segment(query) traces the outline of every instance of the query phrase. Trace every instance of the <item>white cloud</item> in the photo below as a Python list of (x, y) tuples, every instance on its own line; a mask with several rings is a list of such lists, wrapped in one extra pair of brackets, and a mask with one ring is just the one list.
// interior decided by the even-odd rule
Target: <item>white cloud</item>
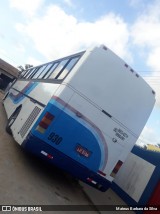
[[(160, 44), (158, 40), (157, 45), (158, 46), (153, 47), (150, 52), (148, 56), (148, 59), (147, 64), (154, 70), (152, 71), (158, 72), (159, 70), (159, 76), (160, 74)], [(160, 23), (159, 24), (160, 26)], [(160, 34), (159, 35), (160, 37)]]
[(151, 127), (145, 126), (145, 127), (142, 132), (136, 144), (140, 145), (143, 146), (141, 145), (151, 144), (155, 144), (155, 145), (159, 143), (160, 143), (160, 139), (156, 131)]
[(14, 66), (17, 67), (17, 63), (13, 56), (12, 54), (11, 56), (10, 52), (9, 54), (7, 50), (6, 52), (6, 50), (1, 48), (0, 51), (0, 57), (3, 61), (4, 60)]
[(130, 7), (131, 6), (136, 8), (140, 8), (139, 7), (144, 5), (144, 0), (129, 0)]
[(26, 64), (31, 64), (29, 65), (37, 66), (43, 63), (41, 61), (36, 59), (37, 58), (31, 57), (29, 57), (26, 62)]
[[(3, 58), (3, 56), (7, 55), (7, 51), (3, 49), (0, 49), (0, 58), (4, 59)], [(1, 57), (1, 55), (2, 55), (2, 56)]]
[(158, 57), (158, 56), (160, 52), (160, 26), (160, 2), (158, 1), (153, 1), (153, 4), (148, 6), (147, 8), (142, 15), (139, 16), (135, 23), (132, 27), (132, 31), (131, 34), (133, 39), (133, 43), (143, 48), (146, 48), (147, 52), (146, 54), (147, 56), (147, 63), (152, 69), (156, 71), (159, 70), (160, 72), (160, 61)]
[(10, 0), (10, 5), (11, 7), (16, 9), (20, 11), (26, 15), (31, 16), (33, 16), (40, 7), (42, 4), (44, 0)]
[(20, 43), (16, 43), (15, 45), (15, 49), (17, 52), (21, 52), (21, 54), (24, 54), (25, 53), (25, 49), (24, 45)]
[(160, 120), (157, 120), (156, 123), (157, 126), (160, 126)]
[(68, 6), (73, 7), (73, 3), (72, 0), (64, 0), (64, 4), (65, 2)]
[(134, 45), (138, 46), (138, 51), (143, 50), (143, 52), (146, 58), (146, 65), (148, 65), (152, 72), (150, 75), (151, 75), (150, 79), (147, 79), (149, 84), (153, 87), (157, 94), (156, 98), (157, 100), (156, 104), (160, 107), (160, 62), (159, 58), (160, 54), (160, 1), (156, 0), (155, 0), (148, 6), (146, 6), (146, 10), (140, 15), (132, 27), (131, 35), (132, 35)]
[(127, 25), (122, 18), (112, 13), (109, 14), (94, 22), (79, 22), (74, 16), (66, 14), (60, 7), (53, 5), (46, 10), (45, 15), (40, 18), (35, 18), (29, 23), (25, 25), (17, 24), (17, 29), (22, 32), (26, 33), (33, 41), (38, 51), (44, 55), (49, 59), (56, 58), (60, 56), (64, 56), (69, 53), (72, 53), (78, 50), (80, 50), (92, 45), (103, 43), (114, 51), (119, 55), (128, 59), (131, 59), (128, 49), (128, 44), (129, 34)]

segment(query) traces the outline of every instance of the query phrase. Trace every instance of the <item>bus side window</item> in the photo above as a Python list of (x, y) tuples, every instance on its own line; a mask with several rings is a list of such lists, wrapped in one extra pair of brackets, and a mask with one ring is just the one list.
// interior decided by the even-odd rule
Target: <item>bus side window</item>
[(26, 77), (29, 73), (30, 75), (30, 73), (33, 69), (34, 68), (27, 70), (24, 71), (22, 78), (25, 78), (26, 80)]
[(38, 77), (38, 79), (43, 79), (44, 77), (53, 65), (53, 63), (49, 63)]
[(38, 78), (38, 76), (42, 73), (46, 66), (47, 65), (44, 65), (40, 67), (39, 68), (36, 72), (32, 77), (32, 79), (34, 79)]
[(31, 79), (34, 74), (35, 74), (38, 69), (39, 68), (33, 68), (30, 72), (26, 77), (26, 79)]
[(79, 56), (75, 57), (71, 59), (70, 59), (68, 63), (65, 67), (56, 77), (56, 79), (57, 79), (61, 80), (65, 78), (66, 76), (71, 70), (75, 65), (79, 59)]
[(62, 60), (56, 68), (49, 77), (49, 79), (55, 79), (55, 78), (58, 74), (64, 67), (68, 61), (68, 59), (63, 59), (65, 60)]
[(27, 71), (25, 70), (24, 70), (19, 74), (19, 78), (22, 79), (24, 78), (24, 76)]
[(50, 78), (51, 73), (52, 74), (59, 64), (59, 62), (57, 62), (54, 64), (53, 65), (50, 70), (48, 70), (44, 77), (44, 79)]

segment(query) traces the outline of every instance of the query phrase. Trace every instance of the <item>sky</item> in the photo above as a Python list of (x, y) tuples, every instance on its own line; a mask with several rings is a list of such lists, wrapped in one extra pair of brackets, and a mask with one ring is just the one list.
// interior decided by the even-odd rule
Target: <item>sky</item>
[(156, 144), (160, 143), (160, 62), (159, 58), (160, 54), (160, 1), (158, 0), (94, 0), (2, 0), (0, 10), (0, 57), (15, 66), (30, 64), (35, 66), (85, 49), (94, 45), (104, 44), (113, 51), (125, 61), (144, 78), (156, 93), (156, 103), (151, 115), (138, 141), (139, 145), (150, 144)]

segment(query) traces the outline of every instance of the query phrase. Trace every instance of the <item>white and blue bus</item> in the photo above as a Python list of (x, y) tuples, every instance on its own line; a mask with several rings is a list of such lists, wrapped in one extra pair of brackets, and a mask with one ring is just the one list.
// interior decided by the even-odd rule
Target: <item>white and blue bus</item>
[(134, 145), (146, 123), (155, 103), (155, 93), (151, 88), (133, 69), (106, 47), (102, 45), (99, 47), (95, 47), (36, 67), (30, 68), (23, 72), (17, 80), (8, 91), (3, 100), (8, 119), (6, 130), (13, 135), (15, 141), (25, 149), (59, 167), (86, 183), (102, 191), (107, 190), (114, 178), (116, 174)]

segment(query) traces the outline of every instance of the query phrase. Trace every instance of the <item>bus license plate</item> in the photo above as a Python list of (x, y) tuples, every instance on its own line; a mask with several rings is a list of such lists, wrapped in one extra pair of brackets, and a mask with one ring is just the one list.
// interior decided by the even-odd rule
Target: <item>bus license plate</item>
[(83, 156), (87, 158), (89, 158), (89, 157), (91, 154), (91, 152), (87, 149), (83, 147), (79, 144), (76, 146), (76, 150), (79, 154), (79, 155)]

